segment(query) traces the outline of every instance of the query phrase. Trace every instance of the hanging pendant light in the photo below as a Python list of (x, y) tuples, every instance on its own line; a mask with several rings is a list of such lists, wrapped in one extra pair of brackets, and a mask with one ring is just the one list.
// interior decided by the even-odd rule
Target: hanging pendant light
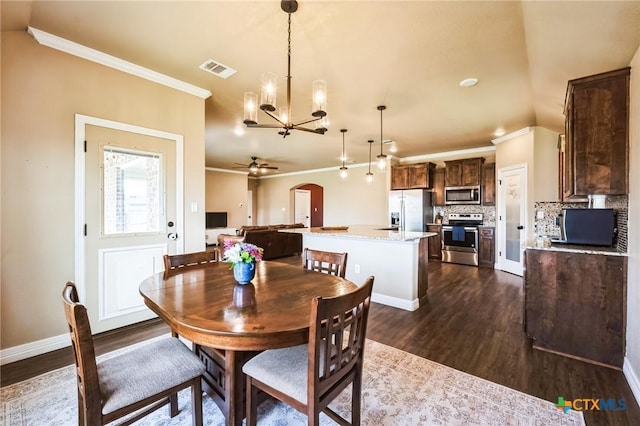
[(342, 165), (339, 170), (340, 170), (340, 176), (343, 180), (347, 178), (348, 176), (348, 169), (345, 165), (346, 158), (345, 149), (345, 134), (347, 131), (347, 129), (339, 129), (342, 134), (342, 155), (341, 159), (342, 161)]
[(383, 152), (383, 128), (382, 113), (387, 107), (383, 105), (381, 105), (376, 108), (380, 111), (380, 153), (377, 157), (377, 162), (378, 168), (382, 171), (386, 170), (387, 156)]
[[(297, 11), (299, 3), (295, 0), (281, 0), (281, 9), (288, 14), (288, 35), (287, 70), (286, 105), (280, 109), (279, 115), (275, 113), (276, 109), (277, 77), (274, 73), (265, 73), (262, 77), (262, 84), (259, 108), (269, 116), (278, 122), (278, 124), (257, 124), (257, 94), (250, 92), (244, 93), (244, 123), (247, 127), (264, 128), (274, 128), (281, 129), (278, 133), (284, 137), (288, 136), (291, 130), (299, 130), (323, 135), (327, 130), (326, 110), (327, 106), (327, 86), (324, 80), (315, 80), (312, 84), (312, 118), (298, 123), (293, 123), (291, 109), (291, 14)], [(304, 125), (315, 122), (314, 128), (304, 127)]]
[(368, 183), (372, 183), (373, 181), (373, 174), (371, 171), (371, 156), (373, 140), (368, 140), (369, 146), (369, 154), (368, 171), (366, 174), (366, 182)]

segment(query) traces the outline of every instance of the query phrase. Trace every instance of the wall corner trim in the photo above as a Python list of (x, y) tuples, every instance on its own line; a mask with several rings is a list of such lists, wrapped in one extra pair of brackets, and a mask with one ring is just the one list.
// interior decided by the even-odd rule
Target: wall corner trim
[(625, 357), (623, 365), (623, 372), (626, 379), (631, 389), (636, 401), (636, 403), (640, 404), (640, 380), (633, 368), (628, 357)]
[(212, 94), (210, 91), (149, 69), (74, 42), (46, 32), (33, 27), (28, 27), (27, 31), (38, 43), (81, 58), (136, 76), (176, 89), (203, 99), (209, 98)]

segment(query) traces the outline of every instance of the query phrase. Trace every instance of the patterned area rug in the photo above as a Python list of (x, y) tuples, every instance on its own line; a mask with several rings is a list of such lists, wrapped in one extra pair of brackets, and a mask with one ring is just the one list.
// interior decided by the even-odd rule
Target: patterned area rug
[[(367, 339), (364, 368), (362, 419), (363, 425), (497, 425), (584, 425), (582, 413), (570, 410), (566, 415), (552, 403), (511, 389)], [(76, 382), (74, 367), (70, 366), (0, 389), (0, 424), (9, 426), (20, 425), (77, 425), (77, 405)], [(307, 425), (306, 417), (283, 403), (268, 400), (260, 406), (258, 415), (259, 425)], [(191, 425), (190, 393), (187, 389), (179, 394), (180, 414), (174, 418), (169, 418), (166, 406), (134, 424), (147, 426), (168, 425)], [(209, 425), (224, 425), (224, 419), (214, 402), (207, 395), (203, 400), (204, 424)], [(350, 407), (350, 387), (330, 406), (349, 419)], [(334, 424), (328, 417), (321, 415), (322, 425)], [(114, 356), (112, 352), (101, 357)]]

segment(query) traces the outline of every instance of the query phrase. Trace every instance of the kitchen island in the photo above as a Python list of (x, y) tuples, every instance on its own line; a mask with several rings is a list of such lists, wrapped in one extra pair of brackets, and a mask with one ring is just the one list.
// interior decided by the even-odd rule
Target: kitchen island
[(527, 246), (525, 252), (524, 286), (525, 290), (525, 330), (535, 349), (539, 349), (597, 364), (622, 369), (625, 354), (626, 316), (627, 254), (613, 248), (553, 244), (547, 247)]
[(369, 275), (375, 276), (372, 301), (411, 311), (415, 310), (419, 307), (420, 299), (426, 295), (428, 287), (428, 238), (437, 234), (433, 232), (408, 232), (385, 229), (381, 227), (359, 225), (341, 229), (337, 227), (293, 229), (284, 229), (279, 232), (288, 232), (301, 233), (303, 237), (303, 247), (319, 250), (348, 253), (346, 275), (348, 280), (361, 285)]

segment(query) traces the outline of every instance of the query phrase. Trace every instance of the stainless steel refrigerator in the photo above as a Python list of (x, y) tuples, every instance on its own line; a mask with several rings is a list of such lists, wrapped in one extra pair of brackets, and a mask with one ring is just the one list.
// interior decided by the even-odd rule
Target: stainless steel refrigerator
[(411, 190), (396, 190), (390, 191), (389, 200), (389, 204), (390, 226), (397, 227), (402, 231), (422, 232), (426, 232), (426, 224), (433, 222), (432, 192), (420, 189), (413, 189)]

